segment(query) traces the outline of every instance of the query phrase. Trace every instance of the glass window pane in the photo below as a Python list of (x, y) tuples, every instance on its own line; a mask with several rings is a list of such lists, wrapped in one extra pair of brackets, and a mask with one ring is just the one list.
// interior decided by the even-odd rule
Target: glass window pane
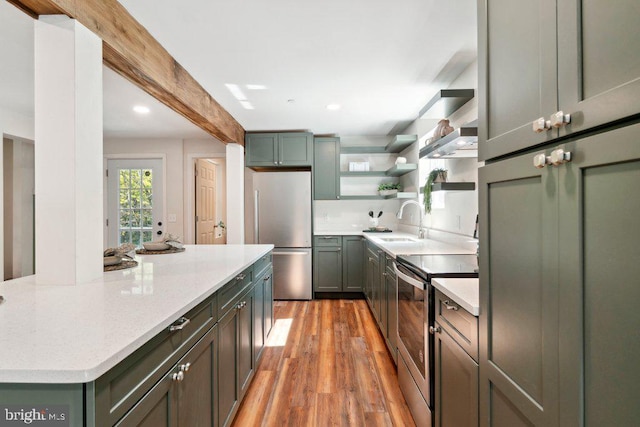
[(131, 202), (130, 200), (131, 205), (129, 205), (133, 208), (140, 208), (141, 206), (141, 190), (139, 189), (132, 189), (131, 192)]
[(152, 174), (152, 170), (148, 169), (143, 171), (142, 178), (142, 186), (145, 188), (151, 188), (152, 184), (152, 178), (153, 178)]
[(152, 192), (151, 188), (144, 188), (142, 191), (142, 207), (146, 207), (148, 208), (152, 207)]
[(128, 208), (129, 206), (129, 198), (130, 190), (126, 189), (121, 189), (123, 190), (120, 190), (119, 200), (120, 208)]
[(128, 170), (119, 170), (119, 184), (120, 188), (128, 188), (130, 185), (130, 171)]
[(132, 210), (131, 213), (131, 227), (134, 228), (140, 228), (141, 226), (141, 212), (138, 210)]
[(151, 231), (144, 231), (143, 234), (143, 241), (146, 242), (151, 242), (153, 238), (152, 233)]
[(119, 227), (122, 228), (129, 228), (131, 225), (131, 211), (127, 210), (121, 210), (120, 212), (120, 216)]
[(145, 227), (152, 227), (153, 225), (152, 211), (148, 209), (144, 209), (143, 211), (142, 209), (142, 226)]
[(131, 172), (131, 187), (134, 188), (140, 188), (141, 186), (141, 179), (142, 171), (139, 169), (132, 169)]
[(132, 239), (132, 243), (137, 246), (140, 246), (141, 242), (141, 232), (139, 231), (132, 231), (131, 234)]
[(129, 243), (130, 241), (131, 235), (129, 231), (127, 230), (121, 230), (120, 232), (119, 243), (120, 245), (125, 243)]

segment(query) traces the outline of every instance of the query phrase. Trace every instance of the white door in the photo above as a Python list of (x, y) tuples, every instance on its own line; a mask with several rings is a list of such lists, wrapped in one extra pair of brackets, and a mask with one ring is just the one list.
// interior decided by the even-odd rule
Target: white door
[(163, 166), (162, 159), (124, 159), (122, 160), (109, 160), (107, 166), (108, 215), (107, 219), (108, 235), (108, 247), (116, 247), (124, 243), (132, 243), (137, 246), (141, 246), (143, 242), (154, 241), (162, 238), (164, 231), (163, 206)]
[(216, 196), (216, 165), (206, 159), (196, 159), (196, 244), (215, 244), (216, 218), (215, 206)]

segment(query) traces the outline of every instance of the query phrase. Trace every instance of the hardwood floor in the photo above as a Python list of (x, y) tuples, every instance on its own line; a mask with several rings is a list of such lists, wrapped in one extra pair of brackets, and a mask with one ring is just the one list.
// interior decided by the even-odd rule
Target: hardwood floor
[(374, 320), (364, 300), (315, 300), (311, 301), (279, 301), (274, 303), (275, 323), (252, 383), (234, 421), (233, 427), (267, 426), (415, 426), (399, 387), (395, 366)]

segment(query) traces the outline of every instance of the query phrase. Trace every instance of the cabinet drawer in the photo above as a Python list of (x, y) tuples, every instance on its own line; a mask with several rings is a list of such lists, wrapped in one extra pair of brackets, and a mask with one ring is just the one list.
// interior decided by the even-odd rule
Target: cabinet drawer
[(229, 310), (235, 304), (242, 293), (251, 285), (253, 278), (253, 267), (249, 267), (225, 285), (222, 289), (217, 292), (218, 308), (218, 318), (220, 318), (226, 314)]
[(325, 236), (314, 236), (314, 245), (317, 246), (342, 246), (342, 236), (335, 236), (327, 235)]
[(272, 252), (268, 253), (255, 262), (253, 266), (253, 276), (258, 277), (262, 276), (264, 271), (272, 264)]
[(164, 376), (171, 366), (177, 362), (191, 346), (201, 338), (214, 324), (217, 318), (216, 309), (216, 296), (215, 294), (184, 315), (190, 322), (181, 324), (178, 319), (172, 326), (182, 326), (182, 329), (171, 331), (167, 328), (158, 334), (139, 349), (102, 376), (96, 380), (96, 417), (97, 425), (113, 425), (119, 419), (158, 381)]
[(477, 318), (465, 310), (441, 292), (436, 289), (435, 310), (435, 319), (472, 358), (477, 362), (478, 360), (478, 323)]

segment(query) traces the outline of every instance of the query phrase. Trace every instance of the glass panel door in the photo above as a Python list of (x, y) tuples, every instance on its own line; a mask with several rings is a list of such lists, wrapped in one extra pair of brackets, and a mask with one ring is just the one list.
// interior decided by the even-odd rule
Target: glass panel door
[(143, 242), (148, 242), (161, 239), (164, 233), (163, 220), (163, 202), (162, 159), (131, 159), (129, 160), (108, 160), (108, 247), (114, 247), (129, 242), (141, 248)]

